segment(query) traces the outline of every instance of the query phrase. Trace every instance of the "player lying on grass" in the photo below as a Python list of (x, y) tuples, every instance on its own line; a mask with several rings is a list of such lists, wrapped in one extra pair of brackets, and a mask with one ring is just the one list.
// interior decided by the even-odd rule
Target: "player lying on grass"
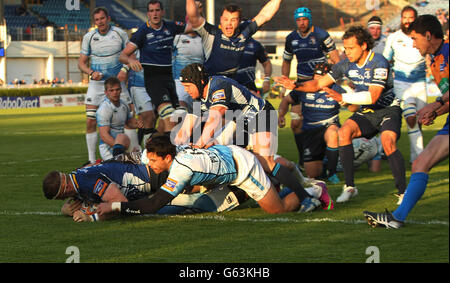
[[(161, 186), (152, 197), (130, 202), (101, 203), (98, 208), (98, 215), (107, 214), (113, 212), (119, 212), (124, 215), (143, 214), (150, 214), (155, 213), (177, 196), (188, 186), (201, 185), (209, 188), (226, 185), (236, 186), (246, 192), (248, 196), (255, 200), (263, 210), (269, 213), (280, 213), (294, 211), (306, 212), (311, 211), (322, 203), (318, 199), (309, 197), (300, 202), (296, 194), (292, 193), (281, 200), (257, 159), (253, 154), (237, 146), (230, 146), (216, 145), (206, 149), (200, 149), (188, 147), (178, 152), (167, 136), (154, 137), (146, 144), (147, 156), (151, 167), (157, 174), (168, 170), (169, 175), (165, 184)], [(320, 197), (329, 198), (328, 193), (324, 192)]]
[[(73, 216), (74, 222), (106, 220), (106, 216), (100, 216), (95, 212), (98, 203), (125, 202), (150, 197), (157, 189), (166, 182), (167, 172), (155, 173), (149, 166), (132, 163), (140, 160), (137, 157), (132, 161), (125, 161), (109, 160), (99, 164), (81, 168), (69, 174), (53, 171), (47, 174), (43, 182), (43, 189), (45, 196), (49, 199), (67, 200), (61, 210), (64, 215)], [(179, 195), (157, 212), (161, 214), (171, 214), (188, 212), (215, 212), (233, 209), (247, 198), (241, 190), (225, 187), (221, 187), (204, 193), (184, 193)]]

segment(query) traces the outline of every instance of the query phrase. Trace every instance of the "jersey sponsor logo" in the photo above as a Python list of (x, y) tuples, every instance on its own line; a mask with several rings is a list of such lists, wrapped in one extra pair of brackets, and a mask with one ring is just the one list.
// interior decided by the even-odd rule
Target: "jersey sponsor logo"
[(215, 102), (225, 99), (225, 93), (224, 89), (220, 89), (222, 90), (218, 90), (213, 93), (211, 97), (212, 102)]
[(107, 183), (100, 179), (99, 178), (94, 186), (93, 193), (99, 196), (100, 197), (102, 197), (108, 185)]
[(151, 39), (154, 38), (154, 34), (152, 33), (148, 33), (146, 36), (147, 39)]
[(388, 70), (385, 68), (377, 68), (375, 69), (374, 70), (374, 79), (386, 80), (388, 76)]
[(297, 40), (293, 40), (292, 42), (292, 46), (297, 46), (299, 43), (299, 41)]
[(166, 181), (166, 182), (162, 187), (167, 190), (171, 192), (174, 192), (175, 190), (175, 188), (178, 182), (170, 178), (169, 177)]

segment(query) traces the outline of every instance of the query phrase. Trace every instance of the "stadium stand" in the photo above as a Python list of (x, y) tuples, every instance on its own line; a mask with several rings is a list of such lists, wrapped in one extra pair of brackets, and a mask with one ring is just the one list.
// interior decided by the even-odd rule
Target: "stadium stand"
[(43, 17), (47, 18), (49, 22), (53, 23), (56, 27), (63, 27), (67, 24), (69, 29), (87, 29), (90, 27), (90, 23), (89, 8), (83, 4), (80, 6), (80, 10), (67, 10), (65, 6), (65, 1), (55, 0), (46, 0), (41, 4), (29, 5), (31, 11)]
[(34, 15), (31, 15), (26, 9), (24, 13), (19, 14), (18, 10), (20, 6), (21, 5), (5, 5), (4, 8), (4, 14), (8, 29), (9, 28), (25, 28), (32, 25), (35, 25), (36, 27), (41, 26), (41, 24), (38, 17)]
[[(135, 28), (139, 26), (145, 22), (142, 20), (133, 13), (128, 10), (122, 5), (116, 1), (106, 0), (96, 0), (96, 7), (102, 6), (107, 8), (110, 14), (112, 21), (122, 28), (126, 29), (130, 29)], [(86, 3), (89, 4), (90, 0), (85, 0)]]

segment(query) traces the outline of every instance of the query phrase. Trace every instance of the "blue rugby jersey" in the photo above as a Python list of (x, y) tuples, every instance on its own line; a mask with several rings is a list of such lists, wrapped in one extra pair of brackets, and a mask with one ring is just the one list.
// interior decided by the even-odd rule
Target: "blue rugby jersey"
[[(331, 98), (326, 97), (327, 93), (324, 91), (320, 91), (313, 93), (304, 93), (300, 92), (295, 95), (298, 95), (302, 106), (303, 123), (302, 130), (309, 130), (331, 124), (339, 122), (339, 112), (340, 106), (338, 102)], [(333, 84), (330, 88), (340, 93), (346, 92), (343, 88), (336, 84)]]
[(236, 74), (233, 78), (239, 83), (243, 85), (246, 85), (250, 83), (254, 83), (255, 79), (255, 73), (257, 61), (258, 61), (262, 64), (266, 62), (269, 59), (266, 51), (264, 47), (261, 43), (257, 41), (252, 38), (250, 39), (245, 47), (244, 52), (241, 58), (239, 68)]
[(285, 48), (283, 59), (287, 61), (291, 61), (295, 55), (298, 61), (297, 70), (297, 75), (305, 77), (313, 77), (314, 73), (315, 64), (326, 62), (326, 54), (336, 49), (335, 43), (328, 33), (328, 32), (316, 26), (312, 26), (309, 33), (304, 37), (296, 30), (292, 32), (286, 37)]
[(242, 111), (240, 117), (253, 117), (263, 109), (266, 103), (265, 100), (256, 96), (245, 87), (241, 85), (234, 80), (223, 76), (210, 76), (206, 99), (201, 98), (202, 106), (202, 110), (206, 111), (212, 107), (218, 105), (224, 106), (229, 110), (235, 111), (239, 110)]
[(350, 62), (347, 58), (334, 65), (328, 74), (336, 81), (346, 76), (355, 86), (355, 92), (369, 91), (369, 85), (377, 85), (384, 88), (378, 100), (374, 103), (370, 105), (361, 105), (362, 108), (380, 109), (391, 105), (394, 100), (395, 96), (393, 92), (393, 75), (388, 61), (380, 54), (370, 51), (363, 66), (359, 66), (355, 63)]
[(85, 34), (82, 41), (82, 44), (80, 53), (90, 57), (91, 61), (91, 69), (94, 71), (101, 72), (104, 79), (117, 76), (123, 64), (119, 62), (119, 57), (121, 52), (129, 41), (126, 32), (119, 28), (112, 25), (106, 35), (103, 35), (98, 32), (97, 28)]
[(201, 36), (206, 60), (204, 64), (206, 71), (211, 75), (224, 75), (231, 76), (235, 74), (239, 66), (241, 57), (244, 51), (246, 45), (249, 39), (258, 29), (256, 22), (245, 22), (240, 24), (236, 33), (231, 37), (226, 37), (218, 26), (211, 25), (205, 21), (203, 25), (194, 30)]
[[(151, 193), (151, 169), (144, 165), (118, 162), (108, 162), (92, 166), (78, 169), (69, 174), (71, 180), (75, 188), (81, 197), (89, 200), (98, 202), (103, 196), (110, 183), (116, 183), (126, 198), (132, 199), (138, 195), (146, 195)], [(152, 188), (155, 190), (158, 188)]]
[(180, 34), (185, 31), (186, 25), (181, 22), (164, 21), (164, 19), (160, 28), (156, 30), (152, 28), (148, 22), (140, 26), (136, 32), (131, 37), (130, 41), (137, 46), (141, 53), (140, 56), (140, 60), (141, 64), (146, 65), (168, 67), (172, 66), (172, 51), (174, 38), (176, 34)]
[(169, 174), (165, 184), (161, 186), (161, 189), (175, 197), (182, 192), (187, 186), (201, 185), (207, 187), (213, 187), (228, 184), (235, 180), (237, 176), (236, 166), (231, 151), (228, 147), (220, 145), (216, 145), (206, 149), (185, 148), (177, 153), (169, 170)]

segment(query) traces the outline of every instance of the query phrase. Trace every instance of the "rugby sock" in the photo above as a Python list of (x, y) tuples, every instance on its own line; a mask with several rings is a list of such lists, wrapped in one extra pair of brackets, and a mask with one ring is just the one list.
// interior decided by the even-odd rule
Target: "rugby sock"
[(339, 157), (340, 157), (344, 173), (345, 180), (345, 184), (348, 186), (354, 187), (354, 163), (353, 159), (354, 157), (354, 153), (353, 144), (348, 145), (344, 146), (339, 146)]
[(406, 186), (406, 177), (404, 160), (402, 155), (398, 148), (395, 152), (388, 156), (387, 157), (391, 171), (394, 177), (396, 188), (397, 186), (398, 192), (399, 194), (403, 194), (405, 192)]
[(124, 131), (125, 135), (126, 135), (129, 137), (130, 141), (129, 150), (132, 151), (136, 148), (139, 150), (141, 150), (138, 139), (138, 135), (136, 129), (129, 129), (125, 128)]
[(94, 132), (90, 133), (86, 133), (86, 140), (88, 152), (88, 157), (90, 162), (93, 163), (96, 161), (96, 157), (97, 139), (98, 139), (97, 132)]
[(143, 144), (144, 129), (140, 128), (138, 128), (137, 133), (138, 137), (138, 141), (140, 145)]
[(423, 136), (421, 131), (417, 123), (414, 127), (415, 128), (410, 128), (408, 124), (407, 126), (408, 136), (409, 137), (410, 145), (410, 162), (413, 162), (423, 150)]
[(326, 152), (326, 156), (328, 161), (327, 164), (328, 176), (326, 177), (330, 177), (332, 176), (336, 173), (337, 169), (336, 170), (339, 157), (339, 152), (338, 148), (333, 148), (327, 147)]
[(392, 213), (395, 218), (400, 221), (405, 221), (409, 213), (424, 193), (426, 189), (428, 181), (428, 174), (420, 172), (418, 172), (411, 175), (409, 184), (407, 188), (402, 202), (398, 208)]
[(301, 202), (306, 198), (307, 198), (311, 197), (297, 180), (291, 171), (286, 167), (278, 163), (277, 162), (271, 173), (281, 184), (289, 188), (296, 194), (300, 201)]
[(302, 143), (303, 138), (303, 134), (301, 133), (299, 134), (294, 134), (294, 136), (295, 140), (299, 155), (299, 159), (298, 164), (302, 166), (303, 166), (303, 161), (304, 155)]

